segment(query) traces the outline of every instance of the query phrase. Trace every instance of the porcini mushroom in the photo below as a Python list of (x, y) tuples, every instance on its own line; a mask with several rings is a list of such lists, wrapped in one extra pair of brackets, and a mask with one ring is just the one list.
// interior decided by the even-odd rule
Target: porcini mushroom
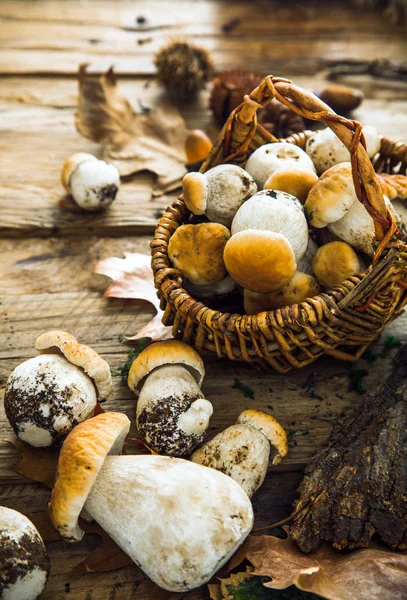
[(120, 174), (118, 170), (114, 165), (103, 160), (98, 160), (94, 155), (83, 153), (76, 153), (67, 159), (62, 167), (61, 176), (61, 181), (66, 190), (71, 194), (75, 202), (82, 208), (88, 211), (96, 211), (105, 208), (115, 200), (120, 184)]
[(227, 273), (224, 263), (223, 256), (224, 248), (230, 236), (230, 232), (225, 226), (218, 223), (202, 223), (198, 224), (188, 224), (179, 226), (169, 240), (168, 255), (174, 266), (179, 269), (186, 279), (195, 285), (201, 286), (218, 284), (226, 277)]
[(257, 187), (253, 179), (245, 170), (238, 166), (230, 164), (223, 164), (212, 168), (205, 173), (193, 172), (185, 175), (182, 184), (184, 201), (190, 211), (196, 215), (206, 215), (209, 220), (222, 224), (229, 228), (237, 210), (245, 200), (257, 192)]
[(239, 232), (249, 229), (266, 230), (284, 235), (289, 242), (293, 249), (296, 261), (300, 260), (306, 250), (308, 242), (308, 228), (302, 204), (294, 197), (285, 192), (272, 190), (264, 190), (257, 193), (240, 207), (233, 220), (231, 230), (232, 236)]
[(242, 412), (239, 416), (236, 423), (218, 434), (211, 440), (195, 451), (191, 458), (193, 462), (218, 470), (232, 478), (242, 487), (250, 498), (263, 483), (266, 475), (272, 448), (274, 448), (273, 465), (279, 464), (288, 451), (288, 445), (286, 432), (277, 420), (271, 415), (259, 410), (249, 409)]
[(296, 263), (293, 248), (285, 236), (275, 232), (252, 229), (248, 229), (239, 232), (232, 236), (225, 246), (224, 259), (226, 267), (231, 276), (239, 285), (256, 292), (271, 292), (280, 289), (291, 280), (296, 271)]
[(281, 168), (288, 168), (295, 166), (311, 171), (315, 172), (315, 168), (313, 162), (304, 150), (293, 144), (286, 142), (279, 142), (266, 144), (256, 149), (249, 158), (246, 164), (246, 170), (253, 178), (259, 189), (263, 188), (269, 178), (273, 173)]
[(333, 287), (357, 273), (361, 271), (361, 266), (357, 255), (351, 246), (344, 242), (338, 242), (334, 241), (319, 248), (314, 257), (313, 262), (313, 270), (320, 284), (328, 288)]
[(83, 534), (78, 524), (78, 517), (82, 509), (99, 523), (111, 537), (141, 568), (156, 584), (170, 591), (183, 592), (205, 584), (230, 557), (249, 534), (253, 523), (253, 514), (250, 500), (238, 484), (226, 475), (182, 459), (153, 455), (108, 456), (118, 453), (129, 428), (129, 421), (125, 415), (118, 413), (104, 413), (77, 426), (65, 440), (59, 458), (56, 482), (51, 496), (50, 513), (55, 528), (67, 542), (80, 540)]
[(208, 136), (201, 130), (196, 129), (188, 132), (185, 142), (185, 151), (187, 160), (187, 164), (191, 165), (202, 162), (208, 155), (212, 147), (212, 143)]
[(222, 281), (217, 284), (211, 285), (199, 286), (195, 285), (190, 282), (186, 280), (185, 282), (185, 287), (190, 294), (198, 298), (213, 298), (219, 296), (223, 296), (231, 293), (237, 288), (237, 284), (230, 275), (227, 275)]
[[(343, 162), (349, 161), (349, 151), (346, 147), (330, 128), (319, 131), (315, 131), (308, 139), (306, 145), (306, 152), (311, 158), (316, 168), (317, 173), (320, 175), (333, 166)], [(363, 126), (363, 132), (366, 143), (367, 154), (371, 158), (379, 151), (381, 142), (380, 137), (375, 128), (370, 126)]]
[(257, 314), (263, 311), (268, 311), (300, 303), (307, 298), (312, 298), (320, 292), (320, 287), (316, 279), (312, 275), (297, 271), (291, 280), (280, 290), (269, 293), (259, 293), (244, 289), (244, 307), (247, 314)]
[(93, 415), (98, 396), (105, 398), (111, 390), (111, 375), (108, 363), (89, 347), (81, 344), (71, 335), (62, 331), (50, 331), (38, 337), (35, 348), (43, 353), (18, 365), (8, 377), (4, 401), (6, 415), (16, 434), (24, 441), (34, 446), (42, 447), (60, 443), (75, 425)]
[(17, 511), (0, 505), (0, 598), (7, 600), (36, 600), (43, 591), (49, 575), (49, 559), (42, 539), (37, 529), (29, 519)]
[(264, 185), (264, 189), (281, 190), (295, 197), (303, 204), (305, 203), (309, 192), (314, 184), (318, 181), (318, 177), (313, 170), (303, 168), (296, 165), (279, 168), (271, 174)]
[(138, 355), (131, 365), (128, 377), (129, 388), (135, 393), (139, 394), (136, 415), (136, 423), (140, 435), (147, 445), (157, 452), (173, 456), (188, 455), (202, 440), (209, 423), (213, 410), (212, 404), (205, 398), (200, 388), (205, 374), (204, 364), (198, 353), (184, 342), (176, 340), (168, 340), (150, 345)]

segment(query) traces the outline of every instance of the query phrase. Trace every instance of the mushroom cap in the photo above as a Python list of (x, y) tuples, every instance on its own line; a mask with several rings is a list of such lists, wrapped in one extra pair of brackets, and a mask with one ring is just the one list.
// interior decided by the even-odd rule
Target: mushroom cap
[(106, 207), (112, 203), (115, 199), (120, 186), (120, 174), (117, 168), (112, 164), (102, 160), (91, 161), (87, 160), (80, 163), (72, 173), (69, 180), (69, 188), (73, 198), (78, 205), (88, 211), (95, 211)]
[(212, 147), (212, 143), (206, 133), (199, 129), (195, 129), (188, 132), (185, 142), (185, 151), (187, 160), (187, 164), (193, 164), (198, 163), (206, 159)]
[(137, 428), (141, 437), (148, 447), (161, 454), (173, 456), (185, 456), (190, 455), (194, 448), (202, 441), (209, 424), (209, 420), (213, 412), (212, 404), (205, 398), (196, 380), (186, 368), (178, 364), (168, 364), (162, 366), (149, 374), (145, 381), (140, 393), (137, 404), (136, 418)]
[(209, 170), (204, 174), (207, 184), (207, 202), (205, 213), (209, 220), (220, 223), (230, 228), (234, 216), (239, 207), (251, 196), (257, 192), (257, 186), (252, 177), (243, 169), (237, 165), (227, 164), (221, 164)]
[(231, 556), (247, 537), (253, 525), (253, 513), (250, 500), (238, 484), (222, 473), (182, 459), (153, 455), (108, 457), (87, 500), (85, 508), (126, 553), (143, 569), (150, 578), (162, 588), (172, 591), (183, 592), (205, 584)]
[(60, 443), (63, 439), (76, 424), (92, 416), (97, 402), (96, 391), (91, 379), (79, 368), (61, 356), (53, 354), (44, 354), (30, 359), (17, 366), (9, 376), (5, 393), (4, 404), (6, 415), (16, 434), (24, 441), (36, 447), (42, 447)]
[(137, 394), (139, 393), (147, 376), (155, 369), (167, 364), (178, 364), (184, 366), (192, 375), (196, 381), (199, 387), (201, 387), (205, 374), (204, 364), (199, 354), (190, 346), (184, 342), (177, 340), (167, 340), (154, 343), (143, 350), (132, 363), (128, 376), (128, 385), (131, 391)]
[(49, 559), (42, 538), (34, 525), (27, 517), (12, 509), (0, 506), (0, 597), (5, 600), (36, 600), (44, 589), (49, 573)]
[(227, 275), (223, 259), (223, 253), (226, 243), (230, 237), (230, 231), (224, 226), (218, 223), (201, 223), (199, 224), (189, 224), (178, 227), (170, 239), (168, 247), (169, 257), (175, 267), (190, 281), (196, 285), (212, 285), (220, 283)]
[(310, 191), (305, 204), (305, 208), (308, 218), (310, 224), (317, 228), (321, 228), (342, 218), (357, 199), (352, 176), (351, 164), (348, 161), (334, 166), (327, 170), (320, 178)]
[(239, 232), (232, 236), (226, 245), (224, 255), (225, 264), (228, 271), (234, 280), (242, 286), (253, 291), (262, 292), (269, 292), (278, 290), (291, 280), (296, 271), (296, 262), (292, 246), (284, 235), (275, 232), (252, 229), (248, 229)]
[(315, 171), (314, 164), (308, 155), (302, 149), (295, 145), (287, 142), (278, 142), (264, 145), (255, 150), (246, 163), (246, 170), (254, 179), (260, 190), (264, 187), (266, 182), (272, 174), (280, 168), (294, 165), (311, 171)]
[(276, 451), (278, 451), (272, 462), (272, 465), (279, 464), (286, 455), (288, 451), (288, 443), (286, 431), (276, 419), (272, 415), (256, 409), (247, 409), (240, 414), (237, 420), (237, 424), (246, 424), (262, 432)]
[(79, 526), (78, 519), (93, 485), (108, 454), (120, 454), (126, 436), (130, 427), (130, 422), (127, 416), (121, 413), (107, 412), (98, 415), (80, 424), (72, 430), (64, 442), (59, 457), (56, 479), (49, 506), (51, 520), (54, 527), (65, 541), (81, 541), (84, 533)]
[(64, 163), (61, 172), (61, 183), (68, 192), (70, 188), (70, 178), (75, 169), (83, 162), (90, 160), (94, 161), (98, 160), (94, 155), (86, 153), (79, 152), (74, 154), (67, 159)]
[(88, 346), (79, 343), (75, 337), (65, 331), (53, 330), (40, 335), (35, 342), (35, 347), (39, 352), (49, 354), (54, 351), (59, 352), (71, 363), (83, 369), (88, 376), (92, 379), (96, 387), (99, 397), (103, 399), (109, 395), (112, 387), (112, 379), (109, 365), (98, 353)]
[(382, 193), (388, 197), (390, 201), (401, 199), (407, 199), (407, 175), (397, 174), (379, 173), (377, 175), (379, 183), (381, 187)]
[(307, 298), (311, 298), (317, 295), (320, 291), (320, 287), (316, 279), (312, 275), (297, 271), (291, 280), (280, 290), (266, 294), (254, 292), (244, 289), (244, 307), (247, 314), (257, 314), (264, 311), (268, 311), (303, 302)]
[(309, 275), (313, 274), (312, 268), (312, 264), (313, 258), (319, 246), (317, 244), (311, 237), (309, 237), (306, 251), (302, 257), (297, 263), (297, 270), (300, 272), (305, 273)]
[(280, 190), (290, 194), (298, 199), (303, 205), (305, 202), (309, 192), (313, 185), (318, 181), (318, 177), (314, 171), (295, 165), (283, 167), (278, 169), (270, 175), (265, 184), (264, 189)]
[(185, 175), (182, 181), (183, 197), (187, 207), (194, 215), (204, 215), (207, 205), (207, 183), (203, 174), (199, 172), (190, 172)]
[[(333, 166), (343, 162), (349, 161), (350, 155), (349, 151), (346, 147), (330, 128), (314, 132), (308, 139), (306, 145), (306, 151), (313, 161), (318, 174), (320, 175)], [(366, 142), (368, 156), (371, 158), (377, 153), (380, 148), (381, 140), (375, 128), (370, 126), (364, 126), (363, 131)]]
[(262, 190), (244, 203), (237, 212), (232, 223), (232, 236), (241, 231), (251, 229), (266, 230), (284, 235), (293, 248), (296, 262), (302, 257), (306, 250), (308, 242), (308, 227), (303, 207), (298, 200), (286, 192), (271, 190)]
[(333, 287), (360, 271), (361, 267), (358, 257), (353, 249), (349, 244), (342, 242), (334, 241), (319, 248), (313, 260), (313, 270), (320, 284), (328, 288)]
[(198, 298), (208, 298), (217, 296), (221, 296), (229, 294), (234, 291), (237, 287), (237, 285), (230, 275), (227, 275), (222, 281), (217, 284), (213, 285), (197, 286), (187, 280), (184, 283), (185, 287), (190, 294)]
[(235, 424), (221, 432), (194, 452), (190, 459), (194, 462), (219, 471), (227, 475), (239, 484), (250, 498), (264, 482), (268, 467), (270, 452), (270, 443), (263, 433), (257, 429), (245, 424)]

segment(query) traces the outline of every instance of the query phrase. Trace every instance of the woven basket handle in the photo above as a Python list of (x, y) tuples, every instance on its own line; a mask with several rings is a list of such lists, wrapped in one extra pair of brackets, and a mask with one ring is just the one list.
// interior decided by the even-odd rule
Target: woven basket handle
[(382, 250), (396, 230), (394, 219), (387, 210), (381, 189), (373, 167), (365, 149), (365, 142), (361, 125), (357, 122), (338, 115), (326, 104), (314, 95), (293, 84), (290, 80), (272, 76), (267, 76), (258, 87), (254, 89), (252, 93), (244, 98), (244, 102), (232, 112), (222, 133), (225, 137), (225, 141), (229, 160), (248, 147), (257, 127), (257, 110), (267, 105), (274, 97), (293, 111), (308, 119), (322, 122), (331, 129), (344, 144), (350, 152), (353, 179), (357, 196), (374, 220), (376, 238), (382, 241), (378, 249)]

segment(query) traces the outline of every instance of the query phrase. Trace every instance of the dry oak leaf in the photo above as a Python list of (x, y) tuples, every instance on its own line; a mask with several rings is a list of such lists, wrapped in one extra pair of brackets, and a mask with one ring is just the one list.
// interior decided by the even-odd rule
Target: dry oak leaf
[(383, 550), (378, 547), (353, 551), (348, 553), (336, 551), (327, 545), (322, 545), (314, 554), (303, 554), (289, 538), (283, 540), (272, 536), (251, 537), (247, 557), (254, 568), (253, 575), (270, 577), (272, 580), (264, 585), (273, 589), (284, 589), (294, 584), (303, 591), (311, 592), (329, 600), (405, 600), (407, 587), (407, 554)]
[(159, 107), (147, 113), (136, 113), (127, 99), (117, 90), (116, 77), (112, 67), (101, 78), (87, 74), (87, 63), (79, 66), (79, 94), (76, 118), (76, 127), (80, 134), (102, 145), (104, 149), (103, 158), (115, 164), (119, 170), (122, 177), (127, 177), (140, 171), (147, 170), (156, 174), (157, 180), (153, 195), (157, 196), (180, 187), (182, 179), (186, 172), (186, 159), (184, 147), (187, 132), (185, 123), (178, 110), (166, 100), (161, 102)]
[(153, 305), (157, 312), (156, 316), (134, 336), (125, 338), (129, 340), (145, 338), (149, 338), (153, 341), (168, 339), (172, 337), (171, 327), (167, 327), (162, 324), (162, 319), (163, 311), (160, 309), (159, 302), (154, 285), (153, 273), (151, 267), (151, 259), (149, 256), (137, 253), (124, 253), (125, 258), (110, 257), (97, 262), (94, 267), (94, 273), (101, 274), (111, 278), (113, 281), (104, 293), (104, 297), (111, 297), (127, 299), (134, 299), (145, 300)]

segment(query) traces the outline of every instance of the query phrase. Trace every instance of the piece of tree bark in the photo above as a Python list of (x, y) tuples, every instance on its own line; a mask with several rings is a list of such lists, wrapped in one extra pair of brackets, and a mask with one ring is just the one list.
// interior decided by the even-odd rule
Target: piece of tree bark
[(377, 533), (384, 542), (393, 549), (407, 550), (407, 345), (403, 345), (395, 357), (393, 370), (387, 379), (376, 392), (367, 396), (353, 421), (347, 425), (336, 428), (331, 437), (328, 447), (316, 454), (307, 467), (298, 491), (299, 496), (294, 509), (296, 515), (291, 527), (291, 535), (303, 552), (314, 552), (322, 541), (332, 542), (336, 549), (367, 547), (373, 534)]

